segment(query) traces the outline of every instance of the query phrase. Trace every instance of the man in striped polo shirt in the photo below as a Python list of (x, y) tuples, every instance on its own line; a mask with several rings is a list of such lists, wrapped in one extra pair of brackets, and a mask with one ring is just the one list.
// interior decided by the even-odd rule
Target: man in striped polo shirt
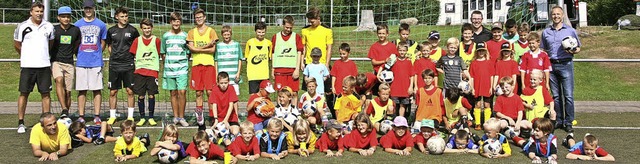
[(188, 82), (188, 67), (189, 57), (188, 55), (190, 52), (187, 46), (187, 33), (181, 30), (181, 14), (177, 12), (172, 12), (170, 16), (171, 29), (167, 32), (163, 34), (160, 53), (164, 61), (164, 66), (162, 88), (170, 91), (170, 98), (174, 116), (173, 122), (182, 126), (189, 126), (184, 117), (186, 102), (186, 93)]

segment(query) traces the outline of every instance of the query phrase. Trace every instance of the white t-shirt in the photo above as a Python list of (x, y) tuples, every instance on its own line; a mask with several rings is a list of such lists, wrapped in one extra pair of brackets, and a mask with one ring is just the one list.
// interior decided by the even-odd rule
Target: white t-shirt
[(22, 44), (20, 62), (21, 68), (42, 68), (51, 66), (49, 52), (49, 41), (54, 39), (54, 27), (50, 22), (43, 20), (39, 25), (35, 25), (30, 18), (29, 19), (19, 24), (15, 30), (14, 35), (14, 41), (21, 42)]

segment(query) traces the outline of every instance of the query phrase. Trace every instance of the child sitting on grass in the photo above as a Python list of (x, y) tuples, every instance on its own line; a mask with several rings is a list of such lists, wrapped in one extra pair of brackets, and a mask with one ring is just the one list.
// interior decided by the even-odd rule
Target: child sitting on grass
[(375, 129), (380, 129), (380, 125), (383, 120), (388, 119), (390, 120), (393, 113), (393, 111), (395, 104), (389, 99), (390, 95), (390, 87), (388, 84), (384, 83), (379, 85), (378, 93), (378, 97), (374, 98), (374, 100), (369, 102), (369, 105), (367, 105), (366, 114), (369, 115), (371, 122), (372, 122)]

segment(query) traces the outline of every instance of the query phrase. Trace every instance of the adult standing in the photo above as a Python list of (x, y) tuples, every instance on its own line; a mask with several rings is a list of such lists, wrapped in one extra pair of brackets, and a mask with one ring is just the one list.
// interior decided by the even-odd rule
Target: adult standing
[[(572, 59), (574, 55), (580, 52), (581, 43), (578, 38), (577, 33), (575, 29), (563, 23), (564, 14), (561, 6), (553, 6), (551, 16), (553, 23), (542, 32), (542, 39), (540, 48), (546, 51), (549, 55), (552, 67), (550, 74), (550, 89), (551, 89), (555, 105), (556, 117), (557, 122), (554, 128), (564, 128), (565, 131), (569, 132), (573, 132), (572, 123), (574, 119), (574, 100), (573, 96), (574, 84), (574, 68)], [(578, 48), (571, 50), (565, 50), (562, 46), (562, 40), (567, 36), (575, 37), (578, 41)]]
[(94, 113), (94, 121), (96, 124), (100, 124), (101, 120), (99, 116), (101, 105), (101, 91), (103, 88), (103, 81), (102, 68), (104, 64), (102, 60), (103, 50), (105, 47), (105, 42), (107, 31), (106, 24), (95, 16), (95, 5), (93, 0), (85, 0), (83, 3), (84, 17), (78, 20), (75, 24), (81, 31), (81, 39), (77, 57), (76, 70), (76, 88), (79, 92), (78, 97), (79, 122), (84, 122), (85, 107), (87, 91), (93, 91)]
[(476, 10), (471, 13), (471, 23), (473, 27), (473, 35), (472, 40), (476, 43), (486, 42), (492, 38), (492, 33), (482, 25), (483, 21), (483, 15), (481, 11)]
[(272, 66), (272, 72), (276, 86), (278, 91), (286, 86), (293, 90), (292, 97), (293, 95), (292, 102), (298, 102), (298, 92), (300, 84), (299, 82), (299, 78), (302, 54), (304, 46), (300, 35), (292, 31), (294, 24), (294, 18), (288, 14), (283, 20), (283, 27), (282, 31), (273, 35), (272, 40), (273, 53)]
[(62, 108), (61, 117), (67, 117), (71, 102), (71, 93), (73, 86), (73, 80), (75, 75), (74, 60), (74, 56), (77, 52), (81, 34), (79, 28), (71, 24), (71, 15), (72, 11), (70, 7), (66, 6), (58, 8), (58, 14), (57, 18), (60, 24), (54, 26), (55, 38), (49, 52), (51, 56), (52, 66), (52, 75), (56, 83), (57, 96)]
[(117, 96), (119, 89), (126, 88), (127, 98), (127, 119), (133, 120), (134, 104), (134, 94), (131, 88), (133, 83), (134, 65), (134, 55), (129, 52), (131, 46), (134, 39), (140, 36), (136, 28), (129, 24), (128, 11), (125, 7), (119, 7), (116, 11), (117, 24), (107, 30), (107, 35), (106, 42), (108, 46), (108, 50), (110, 53), (109, 68), (108, 87), (110, 91), (109, 102), (110, 116), (108, 120), (108, 124), (113, 124), (116, 120)]
[[(30, 11), (30, 18), (17, 26), (14, 33), (14, 47), (20, 56), (20, 66), (21, 68), (19, 84), (18, 113), (19, 122), (17, 133), (26, 133), (26, 127), (24, 124), (24, 116), (29, 95), (33, 91), (34, 85), (38, 85), (38, 91), (41, 95), (42, 107), (42, 112), (49, 112), (50, 108), (51, 73), (49, 52), (49, 47), (54, 38), (54, 28), (52, 24), (44, 20), (43, 21), (44, 7), (42, 3), (37, 2), (32, 4)], [(26, 48), (22, 48), (23, 44), (30, 47)]]
[(68, 129), (64, 123), (58, 122), (55, 116), (52, 113), (46, 112), (40, 116), (40, 122), (35, 125), (32, 130), (30, 135), (29, 142), (32, 148), (32, 152), (34, 156), (39, 157), (39, 161), (56, 160), (60, 157), (68, 154), (71, 147), (71, 138)]

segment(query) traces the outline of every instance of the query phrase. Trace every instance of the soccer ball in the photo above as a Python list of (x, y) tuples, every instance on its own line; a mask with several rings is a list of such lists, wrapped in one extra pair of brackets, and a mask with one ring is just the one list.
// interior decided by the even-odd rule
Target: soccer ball
[(256, 107), (255, 112), (258, 115), (262, 117), (272, 117), (275, 113), (275, 105), (269, 100), (266, 99)]
[(502, 143), (499, 142), (499, 140), (489, 139), (486, 141), (485, 142), (483, 147), (482, 147), (484, 152), (489, 154), (492, 155), (499, 155), (502, 150)]
[(427, 141), (427, 147), (430, 155), (431, 154), (436, 155), (440, 155), (444, 153), (445, 148), (446, 144), (443, 138), (439, 137), (432, 137), (428, 140)]
[(206, 129), (205, 132), (207, 135), (210, 141), (216, 141), (218, 137), (217, 137), (215, 132), (211, 129)]
[(568, 37), (563, 38), (561, 43), (564, 49), (564, 50), (568, 50), (568, 51), (577, 49), (578, 43), (577, 39), (571, 36), (566, 36)]
[(385, 133), (385, 134), (392, 129), (393, 123), (391, 120), (383, 120), (380, 124), (380, 132)]
[(316, 101), (310, 100), (306, 100), (308, 101), (303, 102), (302, 107), (302, 111), (307, 114), (311, 114), (315, 113), (315, 112), (317, 109), (315, 102)]
[(462, 92), (466, 94), (470, 93), (471, 89), (471, 88), (468, 82), (466, 81), (462, 81), (458, 84), (458, 88), (461, 89)]
[(72, 123), (73, 122), (70, 118), (66, 117), (65, 118), (61, 118), (56, 121), (59, 122), (63, 123), (66, 127), (68, 129)]
[(217, 135), (218, 137), (222, 137), (228, 134), (229, 134), (229, 130), (227, 128), (224, 123), (220, 122), (218, 123), (217, 123), (214, 129), (213, 128), (215, 135)]
[(383, 70), (380, 74), (379, 80), (380, 79), (385, 83), (392, 83), (394, 79), (394, 75), (392, 71), (387, 70)]
[(169, 150), (167, 149), (161, 149), (158, 153), (158, 159), (160, 163), (174, 163), (177, 161), (178, 157), (178, 152)]

